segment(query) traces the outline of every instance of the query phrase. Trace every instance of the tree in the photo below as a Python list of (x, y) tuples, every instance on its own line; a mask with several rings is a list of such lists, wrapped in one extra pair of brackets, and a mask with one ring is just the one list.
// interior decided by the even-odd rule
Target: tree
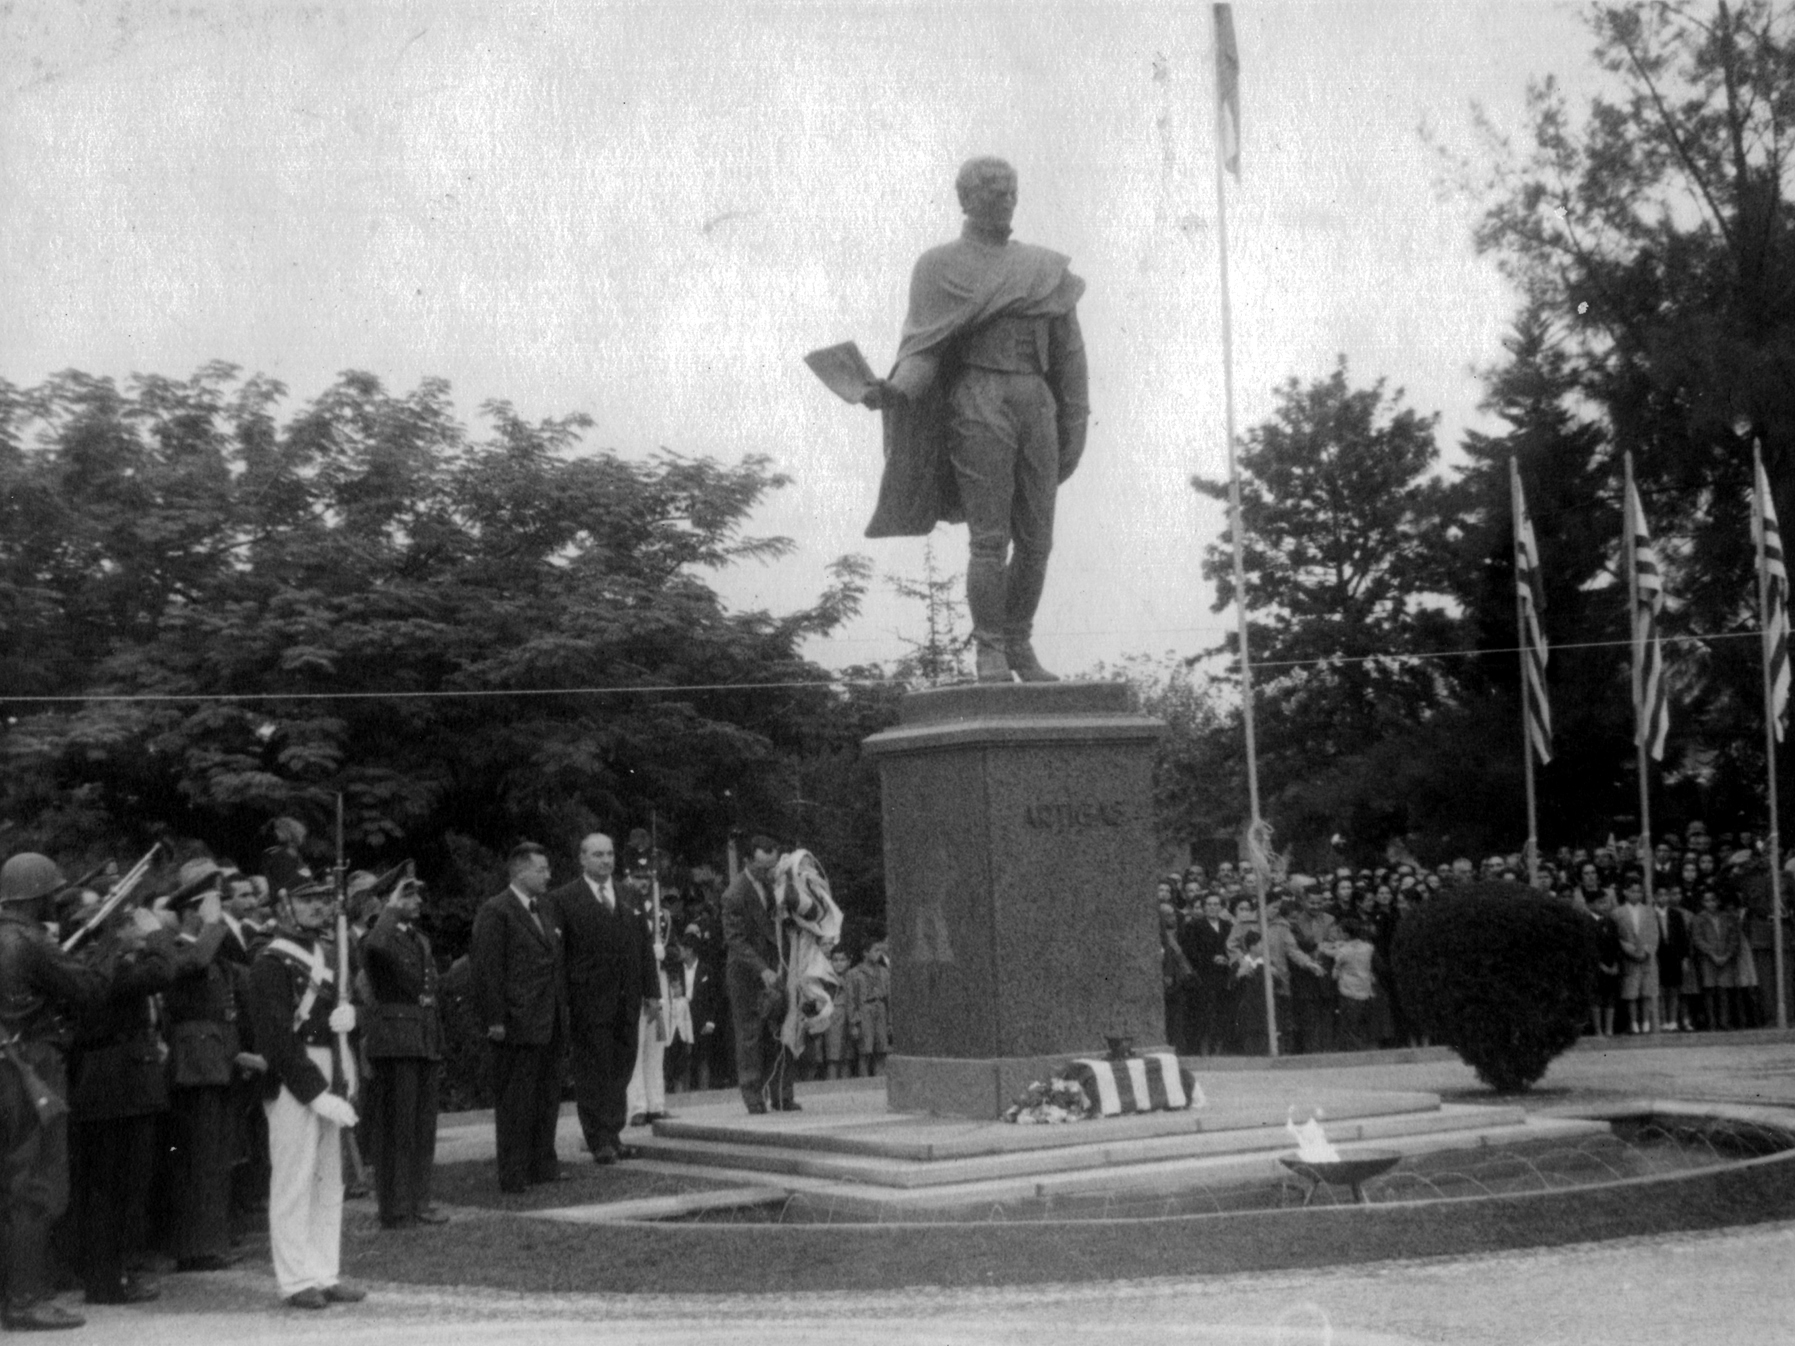
[[(1457, 664), (1443, 654), (1459, 647), (1458, 620), (1447, 608), (1460, 523), (1452, 490), (1431, 474), (1438, 457), (1431, 418), (1402, 407), (1400, 391), (1387, 397), (1382, 380), (1367, 389), (1352, 389), (1343, 356), (1331, 375), (1305, 386), (1293, 379), (1280, 388), (1274, 418), (1246, 433), (1239, 458), (1251, 651), (1260, 679), (1261, 775), (1282, 835), (1294, 837), (1339, 825), (1303, 800), (1304, 787), (1397, 730), (1420, 723), (1452, 699)], [(1230, 531), (1205, 554), (1204, 573), (1216, 584), (1218, 612), (1235, 600)], [(1227, 483), (1196, 479), (1196, 489), (1216, 499), (1227, 499)], [(1237, 650), (1232, 635), (1222, 649)]]
[(937, 567), (931, 539), (924, 545), (924, 576), (919, 579), (888, 574), (887, 582), (899, 596), (922, 603), (925, 612), (924, 637), (920, 640), (900, 637), (911, 650), (896, 666), (892, 676), (902, 683), (934, 687), (967, 680), (965, 656), (972, 643), (971, 631), (961, 632), (965, 606), (960, 596), (963, 581), (958, 573), (942, 575)]
[[(862, 557), (843, 557), (816, 603), (793, 614), (727, 611), (704, 577), (719, 566), (782, 555), (790, 544), (744, 531), (756, 502), (785, 481), (761, 458), (730, 465), (663, 452), (643, 462), (584, 449), (582, 415), (526, 422), (502, 401), (481, 408), (488, 430), (476, 438), (454, 419), (447, 385), (435, 379), (395, 397), (372, 374), (349, 372), (282, 426), (274, 418), (282, 387), (214, 364), (186, 382), (138, 377), (125, 388), (73, 372), (0, 399), (0, 458), (16, 527), (0, 539), (0, 619), (5, 620), (5, 812), (17, 839), (65, 849), (159, 829), (195, 838), (246, 862), (260, 850), (259, 828), (274, 813), (295, 812), (321, 830), (341, 792), (355, 858), (378, 865), (411, 854), (434, 881), (458, 874), (472, 885), (494, 856), (525, 835), (569, 853), (579, 834), (599, 825), (623, 834), (657, 811), (664, 844), (694, 857), (721, 852), (730, 817), (717, 804), (727, 793), (749, 819), (783, 817), (792, 755), (842, 700), (797, 649), (854, 613), (871, 571)], [(51, 693), (128, 699), (51, 707), (10, 698)]]

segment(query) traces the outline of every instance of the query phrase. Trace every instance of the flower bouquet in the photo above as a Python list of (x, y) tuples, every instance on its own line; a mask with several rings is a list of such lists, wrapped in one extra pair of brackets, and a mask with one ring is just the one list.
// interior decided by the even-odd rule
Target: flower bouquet
[(1046, 1082), (1034, 1081), (1017, 1097), (1001, 1116), (1003, 1121), (1016, 1124), (1056, 1124), (1080, 1121), (1096, 1115), (1096, 1108), (1082, 1086), (1075, 1080), (1057, 1075)]

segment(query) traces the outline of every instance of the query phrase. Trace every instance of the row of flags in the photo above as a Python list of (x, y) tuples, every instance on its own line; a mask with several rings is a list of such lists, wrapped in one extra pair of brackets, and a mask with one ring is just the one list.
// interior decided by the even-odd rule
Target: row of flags
[[(1654, 760), (1661, 761), (1669, 726), (1669, 710), (1660, 625), (1664, 604), (1663, 573), (1631, 472), (1627, 473), (1624, 508), (1631, 607), (1632, 688), (1636, 715), (1636, 740)], [(1523, 683), (1523, 711), (1528, 741), (1541, 764), (1552, 761), (1552, 728), (1546, 676), (1549, 654), (1540, 619), (1545, 606), (1540, 555), (1518, 472), (1511, 459), (1516, 584)], [(1771, 720), (1777, 742), (1782, 742), (1787, 726), (1791, 677), (1789, 663), (1789, 588), (1777, 516), (1760, 455), (1755, 461), (1753, 535), (1760, 559), (1760, 590)]]

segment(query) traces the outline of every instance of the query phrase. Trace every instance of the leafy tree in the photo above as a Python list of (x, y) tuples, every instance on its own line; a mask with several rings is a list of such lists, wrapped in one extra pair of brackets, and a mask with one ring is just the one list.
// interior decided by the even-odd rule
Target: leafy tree
[[(1452, 700), (1456, 666), (1436, 656), (1459, 646), (1458, 621), (1447, 606), (1459, 527), (1453, 491), (1431, 474), (1438, 457), (1431, 418), (1402, 407), (1400, 392), (1387, 397), (1382, 380), (1366, 390), (1349, 387), (1344, 357), (1330, 376), (1305, 386), (1293, 379), (1280, 389), (1274, 418), (1246, 433), (1239, 457), (1251, 649), (1259, 684), (1260, 766), (1268, 809), (1287, 838), (1331, 830), (1344, 821), (1315, 805), (1311, 784), (1393, 732), (1420, 723)], [(1204, 573), (1216, 584), (1218, 612), (1235, 601), (1230, 531), (1205, 554)], [(1196, 489), (1218, 500), (1227, 499), (1227, 483), (1196, 479)]]
[[(454, 417), (447, 384), (432, 379), (397, 397), (369, 373), (349, 372), (283, 425), (275, 419), (281, 385), (213, 364), (186, 382), (140, 376), (124, 387), (73, 372), (0, 398), (0, 460), (12, 526), (0, 540), (0, 620), (4, 620), (5, 810), (17, 839), (68, 847), (100, 831), (172, 830), (247, 861), (259, 850), (258, 828), (274, 813), (297, 813), (323, 832), (336, 793), (346, 796), (350, 848), (363, 863), (415, 855), (432, 879), (486, 875), (492, 857), (526, 834), (569, 854), (579, 833), (599, 825), (624, 834), (656, 808), (667, 846), (695, 857), (722, 851), (728, 796), (748, 818), (780, 816), (790, 757), (842, 701), (798, 647), (853, 614), (871, 570), (862, 558), (844, 558), (814, 605), (786, 616), (726, 610), (704, 577), (721, 566), (782, 556), (790, 544), (743, 531), (756, 502), (785, 481), (761, 458), (730, 465), (663, 452), (643, 462), (583, 449), (581, 415), (527, 422), (501, 401), (482, 407), (486, 432), (472, 436)], [(50, 707), (10, 698), (49, 694), (129, 698)]]

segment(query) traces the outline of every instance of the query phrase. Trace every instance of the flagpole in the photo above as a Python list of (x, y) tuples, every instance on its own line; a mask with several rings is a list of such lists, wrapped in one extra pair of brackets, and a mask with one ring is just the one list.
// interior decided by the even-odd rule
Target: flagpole
[[(1645, 654), (1639, 628), (1639, 592), (1637, 566), (1637, 536), (1634, 524), (1636, 496), (1630, 451), (1623, 455), (1625, 492), (1624, 523), (1630, 610), (1630, 632), (1633, 656), (1636, 748), (1640, 806), (1640, 863), (1647, 906), (1654, 901), (1654, 868), (1651, 841), (1649, 802), (1649, 775), (1645, 697), (1642, 660)], [(1641, 502), (1637, 510), (1643, 518), (1643, 507)]]
[(1213, 11), (1217, 49), (1217, 81), (1215, 103), (1215, 183), (1217, 207), (1226, 446), (1229, 477), (1229, 510), (1249, 804), (1249, 856), (1254, 858), (1253, 867), (1261, 937), (1262, 985), (1266, 1016), (1268, 1056), (1278, 1057), (1274, 979), (1271, 961), (1265, 868), (1258, 860), (1263, 833), (1257, 772), (1254, 697), (1248, 639), (1247, 594), (1244, 561), (1244, 532), (1237, 458), (1226, 192), (1227, 133), (1221, 71), (1224, 55), (1221, 44), (1225, 5), (1215, 5)]
[[(1539, 846), (1533, 745), (1530, 721), (1530, 652), (1525, 607), (1517, 576), (1515, 598), (1517, 621), (1517, 643), (1520, 665), (1520, 706), (1527, 819), (1527, 862), (1529, 887), (1537, 887)], [(1511, 455), (1511, 504), (1517, 568), (1519, 560), (1519, 532), (1524, 509), (1517, 459)]]
[(1767, 846), (1772, 902), (1774, 976), (1776, 983), (1776, 1014), (1778, 1030), (1788, 1028), (1787, 993), (1784, 950), (1777, 770), (1776, 711), (1773, 684), (1769, 582), (1766, 552), (1767, 480), (1761, 463), (1761, 443), (1754, 438), (1754, 501), (1757, 521), (1756, 538), (1766, 764), (1767, 770), (1768, 820)]

